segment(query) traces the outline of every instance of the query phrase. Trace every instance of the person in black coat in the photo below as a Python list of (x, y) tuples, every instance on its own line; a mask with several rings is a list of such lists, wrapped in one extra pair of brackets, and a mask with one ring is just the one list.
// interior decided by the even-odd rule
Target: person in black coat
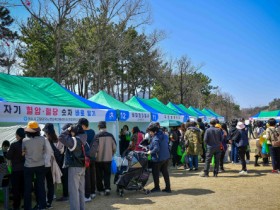
[(20, 209), (21, 200), (23, 196), (24, 188), (24, 170), (23, 172), (24, 166), (24, 162), (25, 160), (23, 155), (22, 154), (22, 141), (25, 137), (25, 132), (23, 128), (18, 128), (16, 132), (16, 137), (17, 141), (11, 144), (10, 148), (6, 155), (6, 159), (11, 160), (12, 168), (11, 179), (13, 198), (13, 209)]

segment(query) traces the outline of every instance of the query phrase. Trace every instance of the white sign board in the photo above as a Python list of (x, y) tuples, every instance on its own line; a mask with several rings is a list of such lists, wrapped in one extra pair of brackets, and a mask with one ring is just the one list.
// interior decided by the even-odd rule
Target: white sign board
[(184, 115), (174, 115), (162, 114), (156, 113), (158, 114), (152, 113), (152, 119), (150, 119), (154, 122), (157, 122), (165, 120), (174, 120), (182, 122), (184, 122)]
[(116, 121), (117, 114), (115, 110), (98, 109), (83, 108), (63, 107), (56, 106), (36, 105), (23, 104), (4, 102), (0, 102), (0, 122), (21, 122), (36, 121), (39, 123), (70, 123), (77, 122), (81, 117), (87, 118), (90, 122), (107, 121)]

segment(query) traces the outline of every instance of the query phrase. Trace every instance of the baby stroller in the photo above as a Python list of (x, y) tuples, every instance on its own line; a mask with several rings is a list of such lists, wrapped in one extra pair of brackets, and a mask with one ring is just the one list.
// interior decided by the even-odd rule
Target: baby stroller
[(150, 190), (148, 190), (144, 189), (144, 187), (148, 181), (150, 172), (148, 170), (148, 165), (147, 152), (131, 151), (124, 157), (123, 157), (120, 165), (115, 176), (114, 182), (117, 186), (117, 194), (118, 192), (121, 197), (124, 195), (124, 190), (129, 190), (142, 191), (146, 194), (150, 194)]

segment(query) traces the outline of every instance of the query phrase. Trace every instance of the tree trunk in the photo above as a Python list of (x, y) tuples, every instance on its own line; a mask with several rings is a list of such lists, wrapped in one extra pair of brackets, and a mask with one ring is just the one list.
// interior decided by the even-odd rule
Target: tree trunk
[(56, 34), (56, 47), (55, 45), (56, 53), (56, 68), (55, 66), (56, 72), (56, 81), (59, 83), (61, 83), (60, 72), (60, 56), (61, 40), (61, 30), (60, 26), (58, 26)]

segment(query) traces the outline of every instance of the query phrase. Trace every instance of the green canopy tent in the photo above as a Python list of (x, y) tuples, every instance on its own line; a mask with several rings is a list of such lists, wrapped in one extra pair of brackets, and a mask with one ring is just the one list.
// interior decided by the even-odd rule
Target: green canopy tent
[(179, 113), (169, 108), (157, 99), (156, 98), (150, 99), (142, 99), (138, 97), (135, 96), (126, 102), (126, 104), (136, 108), (141, 108), (151, 112), (152, 117), (152, 121), (157, 121), (157, 122), (165, 120), (177, 120), (183, 122), (184, 116), (179, 114)]
[(150, 122), (150, 113), (145, 110), (146, 109), (140, 108), (136, 108), (119, 101), (104, 91), (99, 91), (99, 92), (90, 98), (88, 99), (102, 105), (117, 110), (119, 113), (119, 120), (121, 121), (140, 122)]
[(191, 110), (190, 110), (183, 105), (184, 104), (179, 104), (178, 107), (183, 110), (183, 111), (187, 113), (195, 120), (197, 120), (197, 119), (199, 116), (197, 113)]
[(217, 116), (213, 114), (212, 114), (206, 110), (204, 109), (200, 111), (202, 112), (200, 113), (202, 113), (206, 116), (207, 120), (207, 122), (211, 122), (209, 121), (213, 118), (217, 119)]
[[(76, 123), (79, 118), (86, 117), (91, 122), (96, 122), (101, 120), (112, 121), (116, 120), (116, 115), (113, 110), (109, 113), (108, 112), (109, 108), (92, 102), (87, 104), (86, 99), (80, 99), (80, 97), (63, 87), (50, 78), (27, 77), (7, 75), (0, 73), (0, 94), (1, 102), (0, 122), (4, 123), (7, 122), (26, 122), (31, 120), (35, 120), (39, 123)], [(109, 114), (115, 116), (109, 118)]]
[(255, 120), (266, 121), (271, 118), (276, 118), (274, 119), (280, 120), (280, 110), (275, 110), (271, 111), (262, 111), (255, 115), (251, 117), (251, 118)]
[(205, 114), (207, 117), (208, 118), (212, 117), (211, 116), (217, 119), (221, 122), (224, 122), (225, 121), (223, 116), (222, 116), (218, 114), (212, 110), (208, 108), (204, 108), (204, 109), (200, 111)]
[[(59, 132), (62, 125), (66, 123), (77, 123), (78, 119), (85, 116), (90, 122), (97, 122), (103, 120), (110, 121), (116, 121), (116, 116), (115, 111), (92, 102), (87, 104), (80, 99), (75, 94), (70, 92), (50, 78), (27, 77), (19, 76), (14, 76), (0, 73), (0, 125), (1, 129), (0, 131), (1, 139), (7, 139), (6, 136), (2, 136), (3, 130), (8, 131), (11, 126), (21, 127), (26, 125), (28, 121), (34, 120), (41, 124), (50, 123), (54, 123), (56, 130)], [(12, 140), (14, 140), (14, 130), (11, 135)], [(92, 109), (96, 105), (97, 109)], [(7, 133), (5, 135), (10, 136)]]
[[(145, 131), (147, 127), (150, 122), (151, 116), (150, 112), (147, 112), (145, 109), (141, 108), (136, 108), (119, 101), (104, 91), (99, 91), (99, 92), (90, 98), (88, 99), (94, 101), (107, 107), (117, 110), (118, 114), (118, 121), (115, 128), (116, 134), (117, 134), (124, 125), (127, 125), (130, 129), (135, 126), (138, 126), (140, 130)], [(117, 143), (119, 142), (118, 140)]]
[(185, 121), (189, 119), (190, 120), (196, 120), (197, 118), (196, 119), (196, 114), (191, 111), (190, 111), (185, 107), (181, 104), (181, 106), (179, 105), (177, 105), (171, 102), (169, 102), (166, 106), (174, 110), (175, 111), (177, 110), (178, 111), (182, 114), (186, 116), (185, 118), (187, 119), (183, 121)]
[(73, 96), (63, 89), (60, 85), (50, 78), (28, 77), (17, 76), (7, 75), (0, 72), (0, 100), (3, 101), (16, 103), (27, 104), (33, 104), (55, 106), (71, 107), (86, 108), (91, 108), (90, 106), (82, 102)]

